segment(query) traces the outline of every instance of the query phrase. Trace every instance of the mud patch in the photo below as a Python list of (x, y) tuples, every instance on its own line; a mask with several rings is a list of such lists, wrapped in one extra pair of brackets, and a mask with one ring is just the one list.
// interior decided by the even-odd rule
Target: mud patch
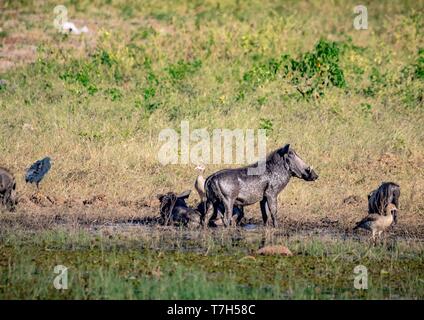
[(256, 254), (261, 255), (267, 255), (274, 256), (272, 255), (289, 256), (293, 256), (293, 253), (287, 247), (280, 245), (276, 245), (274, 246), (267, 246), (263, 247), (258, 250), (257, 250)]
[(19, 202), (22, 203), (30, 203), (37, 206), (44, 207), (50, 207), (58, 204), (58, 200), (54, 196), (44, 195), (40, 193), (36, 193), (38, 194), (32, 194), (28, 199), (24, 198), (20, 198)]
[(351, 195), (343, 199), (343, 204), (352, 205), (360, 205), (363, 201), (364, 200), (360, 197), (356, 195)]

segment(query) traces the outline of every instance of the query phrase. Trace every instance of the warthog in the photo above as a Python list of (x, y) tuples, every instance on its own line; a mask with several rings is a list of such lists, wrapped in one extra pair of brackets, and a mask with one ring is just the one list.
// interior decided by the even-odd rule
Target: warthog
[(205, 186), (207, 201), (205, 219), (208, 219), (210, 209), (211, 205), (215, 216), (219, 210), (219, 206), (222, 202), (225, 211), (223, 220), (226, 227), (232, 223), (231, 214), (234, 206), (242, 207), (259, 202), (265, 226), (270, 215), (274, 227), (277, 227), (277, 196), (286, 186), (292, 176), (308, 181), (312, 181), (317, 180), (318, 176), (313, 169), (302, 160), (288, 144), (283, 147), (274, 151), (266, 157), (265, 166), (265, 172), (258, 175), (253, 175), (248, 173), (248, 169), (257, 167), (258, 163), (253, 164), (242, 168), (230, 169), (224, 169), (213, 174), (206, 179)]
[[(200, 172), (195, 182), (194, 186), (199, 195), (201, 202), (197, 206), (197, 211), (201, 213), (202, 218), (205, 216), (206, 194), (205, 189), (205, 180), (203, 176), (205, 169), (204, 165), (200, 165), (195, 168)], [(234, 207), (233, 215), (237, 215), (237, 224), (239, 224), (244, 216), (243, 208)], [(214, 222), (218, 218), (217, 213), (212, 216), (209, 222), (206, 222), (202, 219), (202, 224), (205, 226), (208, 224), (210, 226), (215, 226)], [(223, 215), (224, 211), (224, 207), (222, 202), (219, 207), (219, 210)]]
[(163, 225), (180, 225), (192, 227), (199, 226), (200, 224), (200, 213), (196, 210), (188, 206), (185, 201), (189, 196), (192, 190), (188, 190), (178, 195), (172, 192), (169, 192), (165, 194), (158, 194), (157, 197), (161, 203), (160, 208), (160, 212)]
[[(210, 217), (209, 221), (205, 221), (206, 212), (205, 211), (205, 206), (206, 202), (200, 202), (197, 206), (197, 210), (200, 214), (202, 218), (201, 222), (203, 226), (216, 226), (215, 222), (218, 218), (218, 211), (222, 215), (224, 214), (225, 210), (225, 209), (222, 203), (217, 204), (217, 211), (213, 212), (215, 213)], [(233, 211), (233, 219), (235, 216), (236, 220), (236, 224), (238, 225), (241, 223), (242, 219), (244, 216), (244, 209), (241, 205), (241, 207), (234, 206)]]
[[(368, 211), (371, 215), (371, 213), (383, 214), (386, 210), (386, 209), (389, 204), (393, 204), (397, 208), (399, 208), (400, 187), (398, 184), (391, 182), (385, 182), (380, 185), (377, 189), (372, 191), (368, 196)], [(394, 223), (397, 224), (397, 209), (394, 215)]]
[(17, 203), (16, 190), (16, 183), (15, 179), (11, 173), (6, 169), (0, 167), (0, 203), (5, 206), (9, 211), (14, 211)]

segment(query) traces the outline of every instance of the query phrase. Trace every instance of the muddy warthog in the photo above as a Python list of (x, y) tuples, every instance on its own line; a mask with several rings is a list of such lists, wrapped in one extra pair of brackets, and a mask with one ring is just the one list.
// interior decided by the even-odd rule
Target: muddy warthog
[[(398, 184), (391, 182), (384, 182), (377, 189), (372, 191), (368, 196), (368, 212), (371, 213), (383, 214), (386, 210), (386, 208), (389, 204), (393, 204), (397, 208), (399, 208), (400, 187)], [(394, 216), (394, 223), (397, 224), (397, 210)]]
[[(199, 195), (199, 198), (201, 202), (197, 205), (197, 209), (200, 213), (202, 218), (206, 216), (205, 215), (206, 194), (205, 189), (205, 180), (203, 176), (205, 169), (204, 165), (200, 165), (195, 168), (200, 172), (195, 182), (194, 186)], [(237, 224), (239, 224), (244, 216), (243, 207), (239, 208), (235, 206), (232, 214), (237, 216)], [(202, 225), (216, 226), (215, 222), (218, 217), (217, 213), (213, 215), (209, 221), (205, 223), (206, 222), (202, 219)], [(219, 207), (220, 214), (224, 214), (224, 207), (222, 202)]]
[[(218, 207), (217, 211), (210, 217), (209, 221), (205, 221), (204, 219), (206, 215), (205, 210), (205, 206), (206, 202), (200, 202), (197, 206), (197, 210), (200, 214), (202, 218), (201, 222), (203, 226), (212, 226), (210, 227), (216, 226), (215, 220), (216, 222), (219, 217), (218, 218), (218, 214), (219, 212), (222, 216), (224, 214), (225, 210), (223, 203), (219, 203), (217, 207)], [(241, 205), (240, 207), (234, 206), (233, 211), (233, 218), (236, 218), (236, 223), (238, 226), (241, 222), (244, 216), (244, 209)]]
[(0, 167), (0, 203), (6, 207), (9, 211), (14, 211), (17, 203), (16, 190), (16, 182), (12, 174), (6, 169)]
[(318, 176), (313, 169), (302, 160), (291, 147), (288, 143), (287, 145), (269, 154), (265, 162), (265, 172), (258, 175), (249, 174), (248, 169), (258, 167), (258, 162), (249, 166), (241, 168), (221, 170), (213, 174), (206, 179), (205, 186), (207, 201), (205, 219), (209, 218), (210, 207), (213, 206), (214, 216), (219, 210), (219, 206), (221, 202), (224, 207), (224, 224), (227, 226), (232, 223), (231, 214), (234, 206), (242, 207), (260, 202), (261, 211), (265, 226), (270, 215), (274, 227), (277, 227), (277, 196), (286, 186), (292, 176), (308, 181), (312, 181), (317, 180)]
[(185, 201), (189, 196), (192, 190), (188, 190), (178, 195), (172, 192), (169, 192), (165, 194), (158, 194), (157, 197), (161, 203), (160, 208), (161, 219), (163, 225), (181, 225), (191, 227), (195, 227), (200, 225), (200, 213), (196, 210), (188, 206)]

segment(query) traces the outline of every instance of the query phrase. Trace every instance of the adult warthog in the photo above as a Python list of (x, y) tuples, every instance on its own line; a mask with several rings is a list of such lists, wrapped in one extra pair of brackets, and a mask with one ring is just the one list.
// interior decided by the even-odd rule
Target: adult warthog
[(376, 213), (382, 215), (386, 212), (386, 209), (389, 204), (393, 204), (397, 209), (394, 215), (394, 223), (397, 224), (397, 214), (399, 207), (400, 187), (398, 184), (391, 182), (383, 182), (377, 189), (372, 191), (368, 196), (368, 212), (371, 214)]
[(200, 212), (188, 206), (185, 201), (189, 196), (192, 190), (188, 190), (178, 195), (172, 192), (169, 192), (165, 194), (158, 194), (157, 197), (161, 203), (160, 206), (161, 223), (164, 225), (180, 225), (190, 227), (196, 227), (200, 225), (201, 215), (200, 217)]
[(277, 225), (277, 199), (278, 195), (286, 186), (292, 176), (308, 181), (312, 181), (317, 180), (318, 176), (313, 169), (302, 160), (288, 144), (283, 147), (274, 151), (268, 155), (264, 163), (265, 167), (263, 173), (254, 175), (250, 169), (259, 167), (257, 163), (241, 168), (221, 170), (209, 176), (205, 181), (206, 201), (206, 209), (204, 220), (208, 222), (210, 209), (212, 207), (215, 216), (219, 210), (220, 205), (223, 204), (224, 208), (223, 222), (225, 226), (232, 225), (232, 214), (234, 206), (242, 207), (259, 202), (263, 219), (265, 226), (269, 221), (269, 216), (275, 228)]
[(11, 173), (6, 169), (0, 167), (0, 204), (2, 204), (10, 211), (14, 211), (17, 203), (16, 188), (16, 184), (15, 179)]

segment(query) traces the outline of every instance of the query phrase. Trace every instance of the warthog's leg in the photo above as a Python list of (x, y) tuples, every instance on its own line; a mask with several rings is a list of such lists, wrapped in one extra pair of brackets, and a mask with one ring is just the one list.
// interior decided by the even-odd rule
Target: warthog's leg
[(268, 225), (268, 219), (270, 216), (274, 227), (278, 227), (277, 226), (278, 223), (276, 219), (277, 215), (277, 196), (271, 195), (267, 195), (260, 201), (261, 210), (265, 226)]
[(268, 220), (268, 211), (269, 211), (266, 198), (265, 197), (260, 201), (260, 205), (263, 221), (263, 222), (266, 227)]
[(234, 200), (230, 198), (225, 198), (227, 199), (223, 199), (224, 208), (225, 210), (223, 218), (224, 225), (227, 227), (227, 226), (231, 226), (232, 222), (232, 217), (234, 205)]
[(211, 215), (209, 217), (205, 217), (205, 224), (206, 226), (210, 226), (212, 221), (215, 221), (216, 219), (217, 214), (216, 211), (217, 213), (216, 206), (214, 205), (212, 205), (213, 209), (213, 211)]
[(237, 210), (237, 217), (236, 221), (237, 225), (240, 225), (242, 218), (243, 220), (244, 214), (244, 207), (240, 206), (242, 207), (238, 207), (236, 208)]
[(274, 228), (276, 228), (278, 224), (277, 219), (277, 197), (267, 197), (267, 204), (270, 212), (273, 225)]
[(2, 195), (1, 196), (2, 203), (8, 210), (10, 209), (9, 204), (11, 202), (10, 199), (10, 190), (6, 190), (6, 192)]
[(203, 227), (207, 227), (211, 218), (211, 214), (209, 213), (212, 206), (213, 206), (214, 209), (213, 214), (215, 214), (215, 205), (214, 205), (209, 201), (205, 201), (204, 204), (204, 210), (203, 214), (201, 218), (201, 225), (202, 223)]
[(208, 221), (208, 225), (211, 225), (212, 221), (214, 224), (212, 225), (215, 225), (215, 221), (217, 218), (219, 210), (219, 205), (218, 203), (214, 203), (213, 208), (213, 213), (209, 220)]

